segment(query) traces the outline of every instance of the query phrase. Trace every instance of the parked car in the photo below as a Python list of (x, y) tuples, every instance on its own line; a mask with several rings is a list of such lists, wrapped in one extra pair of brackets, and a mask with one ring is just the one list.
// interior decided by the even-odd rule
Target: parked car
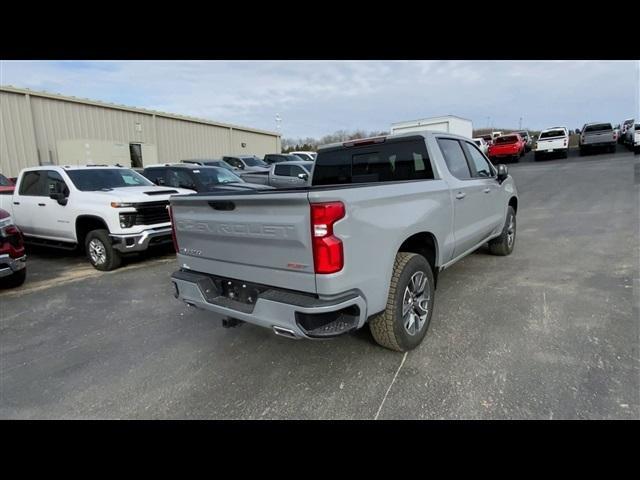
[[(249, 183), (232, 172), (223, 168), (182, 163), (172, 164), (150, 166), (144, 169), (143, 175), (156, 185), (174, 187), (191, 190), (201, 193), (217, 190), (218, 191), (225, 190), (262, 189), (267, 188), (263, 185), (257, 185)], [(254, 175), (261, 175), (257, 173)]]
[[(443, 132), (427, 131), (332, 144), (319, 149), (310, 187), (283, 191), (279, 190), (171, 197), (171, 204), (179, 270), (171, 275), (176, 297), (189, 304), (227, 317), (226, 326), (244, 321), (272, 329), (275, 334), (290, 338), (323, 338), (335, 336), (369, 325), (375, 340), (384, 347), (404, 352), (421, 344), (433, 313), (436, 279), (443, 270), (488, 242), (491, 253), (508, 256), (515, 247), (518, 193), (505, 165), (493, 166), (469, 138)], [(239, 228), (222, 228), (226, 224)]]
[(569, 130), (565, 127), (551, 127), (541, 131), (534, 147), (534, 160), (540, 160), (545, 157), (553, 155), (560, 155), (561, 158), (568, 158), (569, 138)]
[(622, 144), (625, 140), (626, 142), (627, 133), (631, 128), (634, 125), (635, 119), (632, 118), (624, 120), (620, 127), (620, 129), (618, 137), (618, 142)]
[(265, 171), (268, 169), (268, 165), (264, 161), (257, 157), (253, 155), (241, 155), (237, 156), (223, 156), (222, 160), (233, 167), (246, 172), (251, 171), (257, 172), (261, 171)]
[(55, 166), (51, 165), (22, 169), (13, 195), (0, 195), (0, 208), (9, 211), (28, 242), (67, 249), (84, 247), (89, 261), (97, 270), (113, 270), (120, 265), (122, 255), (145, 250), (151, 246), (171, 243), (171, 225), (168, 209), (169, 197), (173, 194), (186, 194), (194, 192), (184, 189), (158, 187), (143, 176), (128, 168), (87, 166)]
[(296, 155), (290, 154), (268, 154), (264, 156), (264, 160), (268, 165), (275, 163), (293, 161), (304, 161), (304, 159)]
[(199, 165), (205, 166), (209, 166), (221, 168), (231, 171), (237, 174), (241, 169), (233, 166), (226, 162), (220, 159), (191, 159), (189, 160), (181, 160), (181, 163)]
[(315, 161), (317, 154), (316, 152), (304, 151), (296, 151), (294, 152), (290, 152), (290, 153), (299, 157), (303, 160)]
[(484, 155), (488, 155), (489, 144), (488, 144), (484, 138), (480, 137), (478, 138), (474, 138), (472, 139), (476, 145), (477, 145)]
[(493, 144), (489, 146), (488, 155), (492, 162), (502, 159), (508, 158), (514, 161), (519, 161), (519, 158), (525, 154), (525, 143), (519, 134), (508, 134), (495, 138), (495, 139)]
[(21, 285), (25, 282), (26, 276), (26, 256), (23, 238), (21, 231), (15, 224), (9, 212), (0, 208), (0, 285), (4, 287), (16, 287)]
[(611, 123), (590, 123), (583, 126), (579, 139), (579, 151), (581, 156), (595, 149), (605, 149), (610, 153), (615, 153), (617, 138), (613, 129)]
[(640, 124), (636, 123), (633, 127), (628, 127), (626, 132), (625, 139), (625, 144), (628, 148), (636, 153), (640, 150)]
[(5, 194), (12, 194), (15, 188), (15, 184), (13, 181), (1, 174), (0, 175), (0, 195)]
[(522, 138), (525, 143), (525, 152), (528, 152), (532, 150), (533, 142), (532, 136), (530, 135), (528, 131), (524, 130), (526, 131), (519, 131), (514, 133), (517, 133)]
[(242, 174), (241, 177), (246, 181), (255, 184), (262, 184), (271, 186), (277, 188), (288, 188), (306, 186), (310, 184), (311, 173), (313, 166), (313, 162), (305, 161), (286, 161), (272, 164), (269, 170), (263, 173), (250, 173)]

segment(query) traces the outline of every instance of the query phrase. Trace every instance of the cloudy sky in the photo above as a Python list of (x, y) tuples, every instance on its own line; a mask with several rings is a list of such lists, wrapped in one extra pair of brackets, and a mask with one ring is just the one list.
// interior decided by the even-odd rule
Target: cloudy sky
[(521, 116), (524, 128), (538, 129), (559, 124), (575, 129), (590, 121), (609, 121), (617, 123), (628, 117), (640, 117), (640, 62), (634, 61), (124, 61), (64, 61), (0, 61), (0, 84), (34, 89), (193, 116), (269, 130), (276, 130), (276, 113), (282, 118), (280, 128), (284, 137), (318, 137), (342, 129), (387, 130), (392, 122), (451, 114), (471, 119), (475, 127), (517, 128)]

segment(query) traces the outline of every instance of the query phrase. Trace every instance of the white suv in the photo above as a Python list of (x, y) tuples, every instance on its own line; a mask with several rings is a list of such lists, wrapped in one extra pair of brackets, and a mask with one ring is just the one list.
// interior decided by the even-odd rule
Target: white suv
[(42, 166), (21, 170), (13, 195), (0, 195), (0, 208), (9, 211), (28, 242), (63, 248), (85, 247), (89, 262), (98, 270), (113, 270), (120, 265), (122, 254), (145, 250), (150, 246), (172, 242), (170, 214), (168, 206), (170, 196), (174, 194), (192, 194), (191, 190), (159, 187), (129, 168), (98, 166)]

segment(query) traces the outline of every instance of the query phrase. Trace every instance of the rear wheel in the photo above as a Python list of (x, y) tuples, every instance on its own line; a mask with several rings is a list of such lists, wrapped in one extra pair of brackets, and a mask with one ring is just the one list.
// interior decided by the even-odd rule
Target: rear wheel
[(579, 150), (579, 154), (580, 156), (584, 156), (586, 153), (586, 149), (584, 147), (580, 147)]
[(562, 158), (564, 159), (568, 158), (568, 149), (565, 149), (562, 154)]
[(377, 343), (386, 348), (402, 352), (414, 349), (421, 343), (427, 331), (433, 311), (434, 293), (434, 279), (431, 265), (423, 256), (413, 253), (399, 252), (396, 256), (386, 307), (384, 311), (371, 318), (369, 324), (372, 335)]
[(514, 207), (508, 206), (507, 215), (503, 229), (500, 236), (494, 239), (489, 242), (489, 247), (492, 254), (502, 256), (510, 255), (514, 249), (516, 233), (516, 217)]
[(121, 254), (113, 248), (109, 235), (107, 230), (101, 229), (99, 230), (94, 230), (88, 233), (85, 240), (85, 248), (88, 260), (97, 270), (104, 271), (108, 271), (113, 270), (119, 267), (121, 263)]

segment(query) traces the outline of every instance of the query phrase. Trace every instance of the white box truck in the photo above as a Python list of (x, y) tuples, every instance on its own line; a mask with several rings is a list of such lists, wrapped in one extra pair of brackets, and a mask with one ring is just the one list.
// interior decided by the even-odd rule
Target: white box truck
[(425, 130), (446, 132), (472, 138), (473, 133), (473, 129), (471, 120), (466, 119), (452, 115), (437, 117), (394, 123), (391, 126), (391, 134), (395, 134), (424, 131)]

